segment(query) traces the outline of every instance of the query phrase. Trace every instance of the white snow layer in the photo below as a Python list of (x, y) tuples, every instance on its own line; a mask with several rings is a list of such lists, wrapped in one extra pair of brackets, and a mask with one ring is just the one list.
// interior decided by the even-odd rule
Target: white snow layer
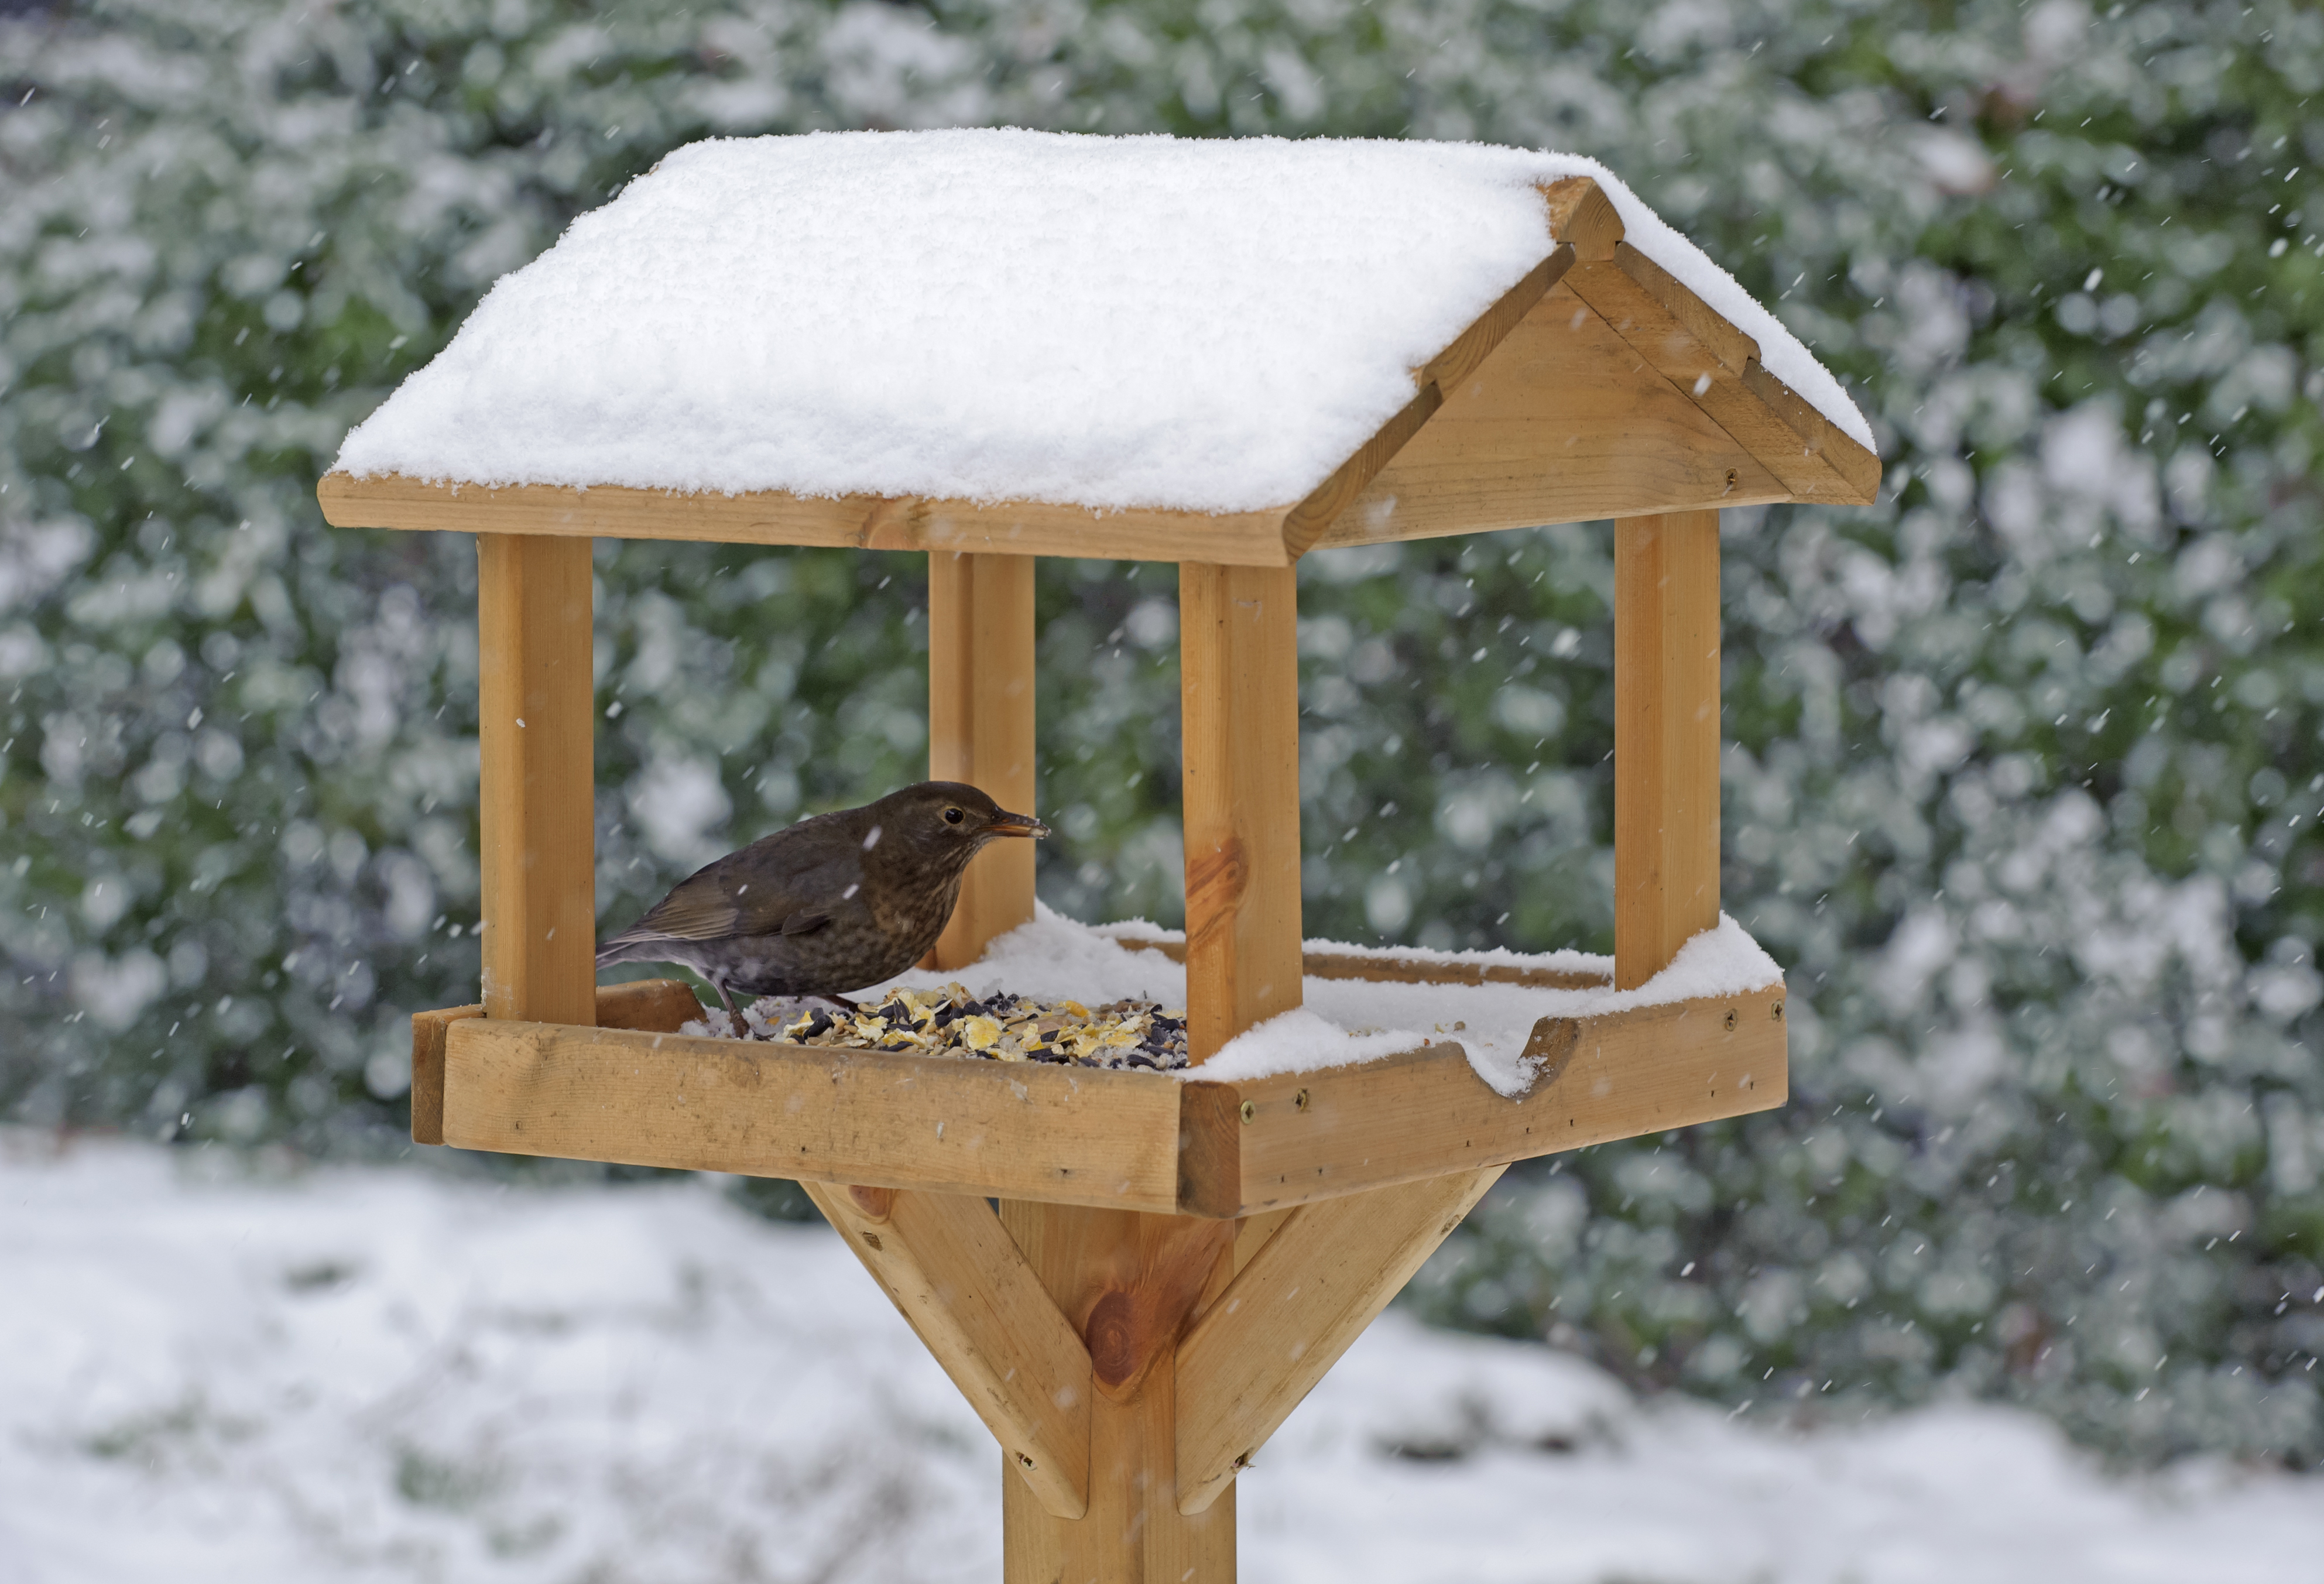
[[(617, 1189), (496, 1187), (411, 1168), (283, 1172), (265, 1182), (205, 1153), (0, 1132), (0, 1580), (15, 1584), (340, 1584), (818, 1579), (832, 1584), (969, 1584), (1000, 1576), (1001, 1462), (991, 1439), (842, 1244), (823, 1229), (754, 1222), (701, 1181)], [(1432, 1332), (1391, 1312), (1329, 1374), (1238, 1483), (1242, 1577), (1261, 1584), (2148, 1584), (2311, 1578), (2324, 1548), (2324, 1478), (2204, 1462), (2136, 1479), (2108, 1478), (2042, 1419), (2005, 1408), (1951, 1406), (1803, 1429), (1774, 1401), (1736, 1417), (1682, 1398), (1642, 1402), (1583, 1362), (1535, 1345)]]
[[(1306, 977), (1302, 1006), (1245, 1032), (1181, 1078), (1229, 1081), (1372, 1061), (1439, 1040), (1458, 1040), (1480, 1077), (1504, 1095), (1522, 1095), (1532, 1083), (1535, 1065), (1522, 1055), (1535, 1025), (1542, 1018), (1582, 1018), (1687, 999), (1747, 993), (1782, 982), (1781, 970), (1738, 924), (1722, 913), (1719, 926), (1690, 941), (1668, 967), (1635, 990), (1557, 990), (1511, 984), (1417, 984)], [(1072, 921), (1038, 902), (1035, 920), (995, 939), (977, 963), (954, 971), (910, 971), (886, 984), (920, 989), (957, 981), (980, 997), (1001, 990), (1093, 1005), (1121, 999), (1152, 999), (1176, 1009), (1185, 1006), (1185, 970), (1158, 952), (1127, 949), (1120, 940), (1182, 940), (1143, 921), (1093, 927)], [(1416, 949), (1380, 953), (1440, 961), (1611, 973), (1611, 959), (1569, 951), (1534, 956), (1508, 952), (1441, 953)], [(1365, 950), (1314, 941), (1312, 947), (1338, 953)], [(884, 986), (865, 990), (856, 999), (876, 1002)]]
[(713, 139), (681, 147), (489, 292), (446, 349), (347, 437), (337, 465), (351, 473), (478, 483), (1003, 500), (1228, 511), (1287, 505), (1305, 496), (1413, 397), (1410, 372), (1447, 345), (1553, 246), (1536, 181), (1590, 174), (1620, 211), (1628, 239), (1759, 343), (1766, 367), (1868, 447), (1871, 430), (1838, 383), (1774, 317), (1594, 160), (1484, 145), (1375, 141), (1196, 140), (959, 130)]

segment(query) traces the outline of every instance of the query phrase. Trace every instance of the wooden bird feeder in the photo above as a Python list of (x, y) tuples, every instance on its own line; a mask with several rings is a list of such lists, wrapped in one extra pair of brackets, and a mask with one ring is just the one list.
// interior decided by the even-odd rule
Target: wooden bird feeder
[[(1759, 344), (1631, 240), (1606, 187), (1582, 174), (1540, 182), (1538, 259), (1411, 373), (1409, 401), (1297, 495), (1267, 510), (1205, 511), (871, 494), (473, 483), (334, 470), (318, 492), (333, 525), (475, 532), (479, 552), (483, 1003), (415, 1018), (413, 1137), (472, 1148), (800, 1180), (988, 1424), (1003, 1449), (1006, 1577), (1014, 1584), (1231, 1579), (1235, 1474), (1513, 1160), (1776, 1106), (1786, 1097), (1782, 989), (1541, 1023), (1532, 1039), (1541, 1075), (1518, 1100), (1489, 1090), (1451, 1043), (1365, 1064), (1240, 1082), (682, 1037), (699, 1006), (678, 983), (595, 984), (590, 539), (624, 536), (927, 552), (932, 777), (977, 783), (1007, 808), (1035, 808), (1035, 556), (1176, 560), (1179, 566), (1188, 1014), (1194, 1059), (1301, 1000), (1305, 976), (1474, 981), (1478, 970), (1436, 960), (1303, 953), (1295, 566), (1305, 553), (1342, 546), (1608, 517), (1615, 520), (1615, 988), (1641, 986), (1719, 917), (1719, 510), (1743, 502), (1869, 502), (1880, 476), (1877, 456), (1762, 365)], [(957, 968), (1035, 912), (1031, 844), (1001, 843), (973, 864), (935, 965)]]

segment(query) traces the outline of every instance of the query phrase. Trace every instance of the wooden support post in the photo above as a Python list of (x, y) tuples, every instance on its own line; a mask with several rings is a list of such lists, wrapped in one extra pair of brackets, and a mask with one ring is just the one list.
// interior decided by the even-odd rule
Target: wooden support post
[(486, 1018), (585, 1025), (595, 1021), (594, 757), (591, 540), (479, 533), (479, 640), (483, 1004)]
[(1261, 568), (1183, 563), (1180, 569), (1180, 633), (1189, 1038), (1192, 1059), (1198, 1064), (1242, 1030), (1302, 1003), (1302, 987), (1296, 567)]
[[(930, 778), (974, 784), (1010, 812), (1035, 814), (1035, 558), (1028, 556), (936, 552), (929, 556)], [(951, 920), (934, 950), (932, 966), (947, 970), (975, 962), (991, 939), (1034, 916), (1035, 847), (1030, 842), (997, 842), (972, 861)]]
[(1178, 1337), (1194, 1305), (1222, 1289), (1232, 1274), (1235, 1223), (1004, 1200), (1001, 1218), (1056, 1303), (1088, 1344), (1096, 1389), (1090, 1423), (1090, 1475), (1087, 1515), (1069, 1522), (1051, 1516), (1019, 1479), (1004, 1478), (1004, 1579), (1007, 1584), (1231, 1584), (1235, 1575), (1235, 1519), (1231, 1496), (1198, 1515), (1183, 1514), (1176, 1486)]
[(1617, 520), (1615, 563), (1615, 988), (1634, 989), (1659, 972), (1694, 935), (1716, 926), (1720, 913), (1720, 577), (1718, 511), (1703, 511)]

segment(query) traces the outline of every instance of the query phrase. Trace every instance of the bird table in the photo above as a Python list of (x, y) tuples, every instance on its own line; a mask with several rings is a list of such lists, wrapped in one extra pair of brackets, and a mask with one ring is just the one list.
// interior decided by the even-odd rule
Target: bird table
[[(1615, 989), (1643, 987), (1719, 916), (1719, 512), (1734, 504), (1870, 502), (1881, 470), (1855, 408), (1784, 327), (1598, 166), (1569, 157), (1437, 145), (1193, 143), (959, 132), (726, 142), (682, 149), (490, 295), (449, 347), (355, 431), (318, 493), (333, 525), (474, 532), (479, 554), (482, 1002), (414, 1018), (413, 1137), (471, 1148), (798, 1179), (990, 1427), (1003, 1451), (1005, 1577), (1014, 1584), (1231, 1579), (1236, 1474), (1512, 1161), (1778, 1105), (1786, 1095), (1783, 990), (1653, 1001), (1536, 1027), (1532, 1090), (1509, 1099), (1484, 1085), (1453, 1042), (1358, 1065), (1222, 1081), (1199, 1065), (1239, 1034), (1298, 1005), (1310, 975), (1448, 982), (1528, 973), (1424, 954), (1333, 954), (1302, 945), (1296, 566), (1333, 548), (1580, 520), (1615, 520)], [(678, 982), (594, 983), (592, 538), (641, 537), (927, 553), (930, 773), (1035, 809), (1035, 557), (1167, 559), (1179, 566), (1189, 1074), (950, 1060), (679, 1036), (699, 1006)], [(976, 859), (932, 965), (957, 968), (1035, 911), (1031, 844), (1004, 843)]]

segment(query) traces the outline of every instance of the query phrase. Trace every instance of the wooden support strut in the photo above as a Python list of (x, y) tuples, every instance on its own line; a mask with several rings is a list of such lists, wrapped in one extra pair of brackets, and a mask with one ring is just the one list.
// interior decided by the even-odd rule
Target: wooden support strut
[(1214, 1503), (1262, 1445), (1507, 1168), (1492, 1165), (1298, 1206), (1273, 1230), (1178, 1346), (1176, 1489), (1182, 1513), (1199, 1514)]
[(586, 1025), (595, 1021), (594, 754), (591, 542), (585, 539), (559, 539), (490, 533), (478, 535), (480, 812), (484, 1008), (486, 1018)]
[(1077, 1521), (1089, 1508), (1092, 1356), (982, 1197), (807, 1183), (802, 1185), (968, 1399), (1004, 1449), (1007, 1487), (1024, 1489), (1054, 1518)]
[(1720, 606), (1719, 513), (1711, 510), (1617, 520), (1615, 561), (1615, 989), (1634, 990), (1666, 965), (1690, 938), (1718, 925), (1720, 914)]
[[(1030, 556), (936, 551), (929, 556), (930, 778), (974, 784), (1011, 813), (1035, 814), (1035, 560)], [(1034, 917), (1036, 848), (1028, 841), (996, 841), (971, 862), (954, 910), (927, 966), (948, 971), (977, 961), (991, 940)]]

